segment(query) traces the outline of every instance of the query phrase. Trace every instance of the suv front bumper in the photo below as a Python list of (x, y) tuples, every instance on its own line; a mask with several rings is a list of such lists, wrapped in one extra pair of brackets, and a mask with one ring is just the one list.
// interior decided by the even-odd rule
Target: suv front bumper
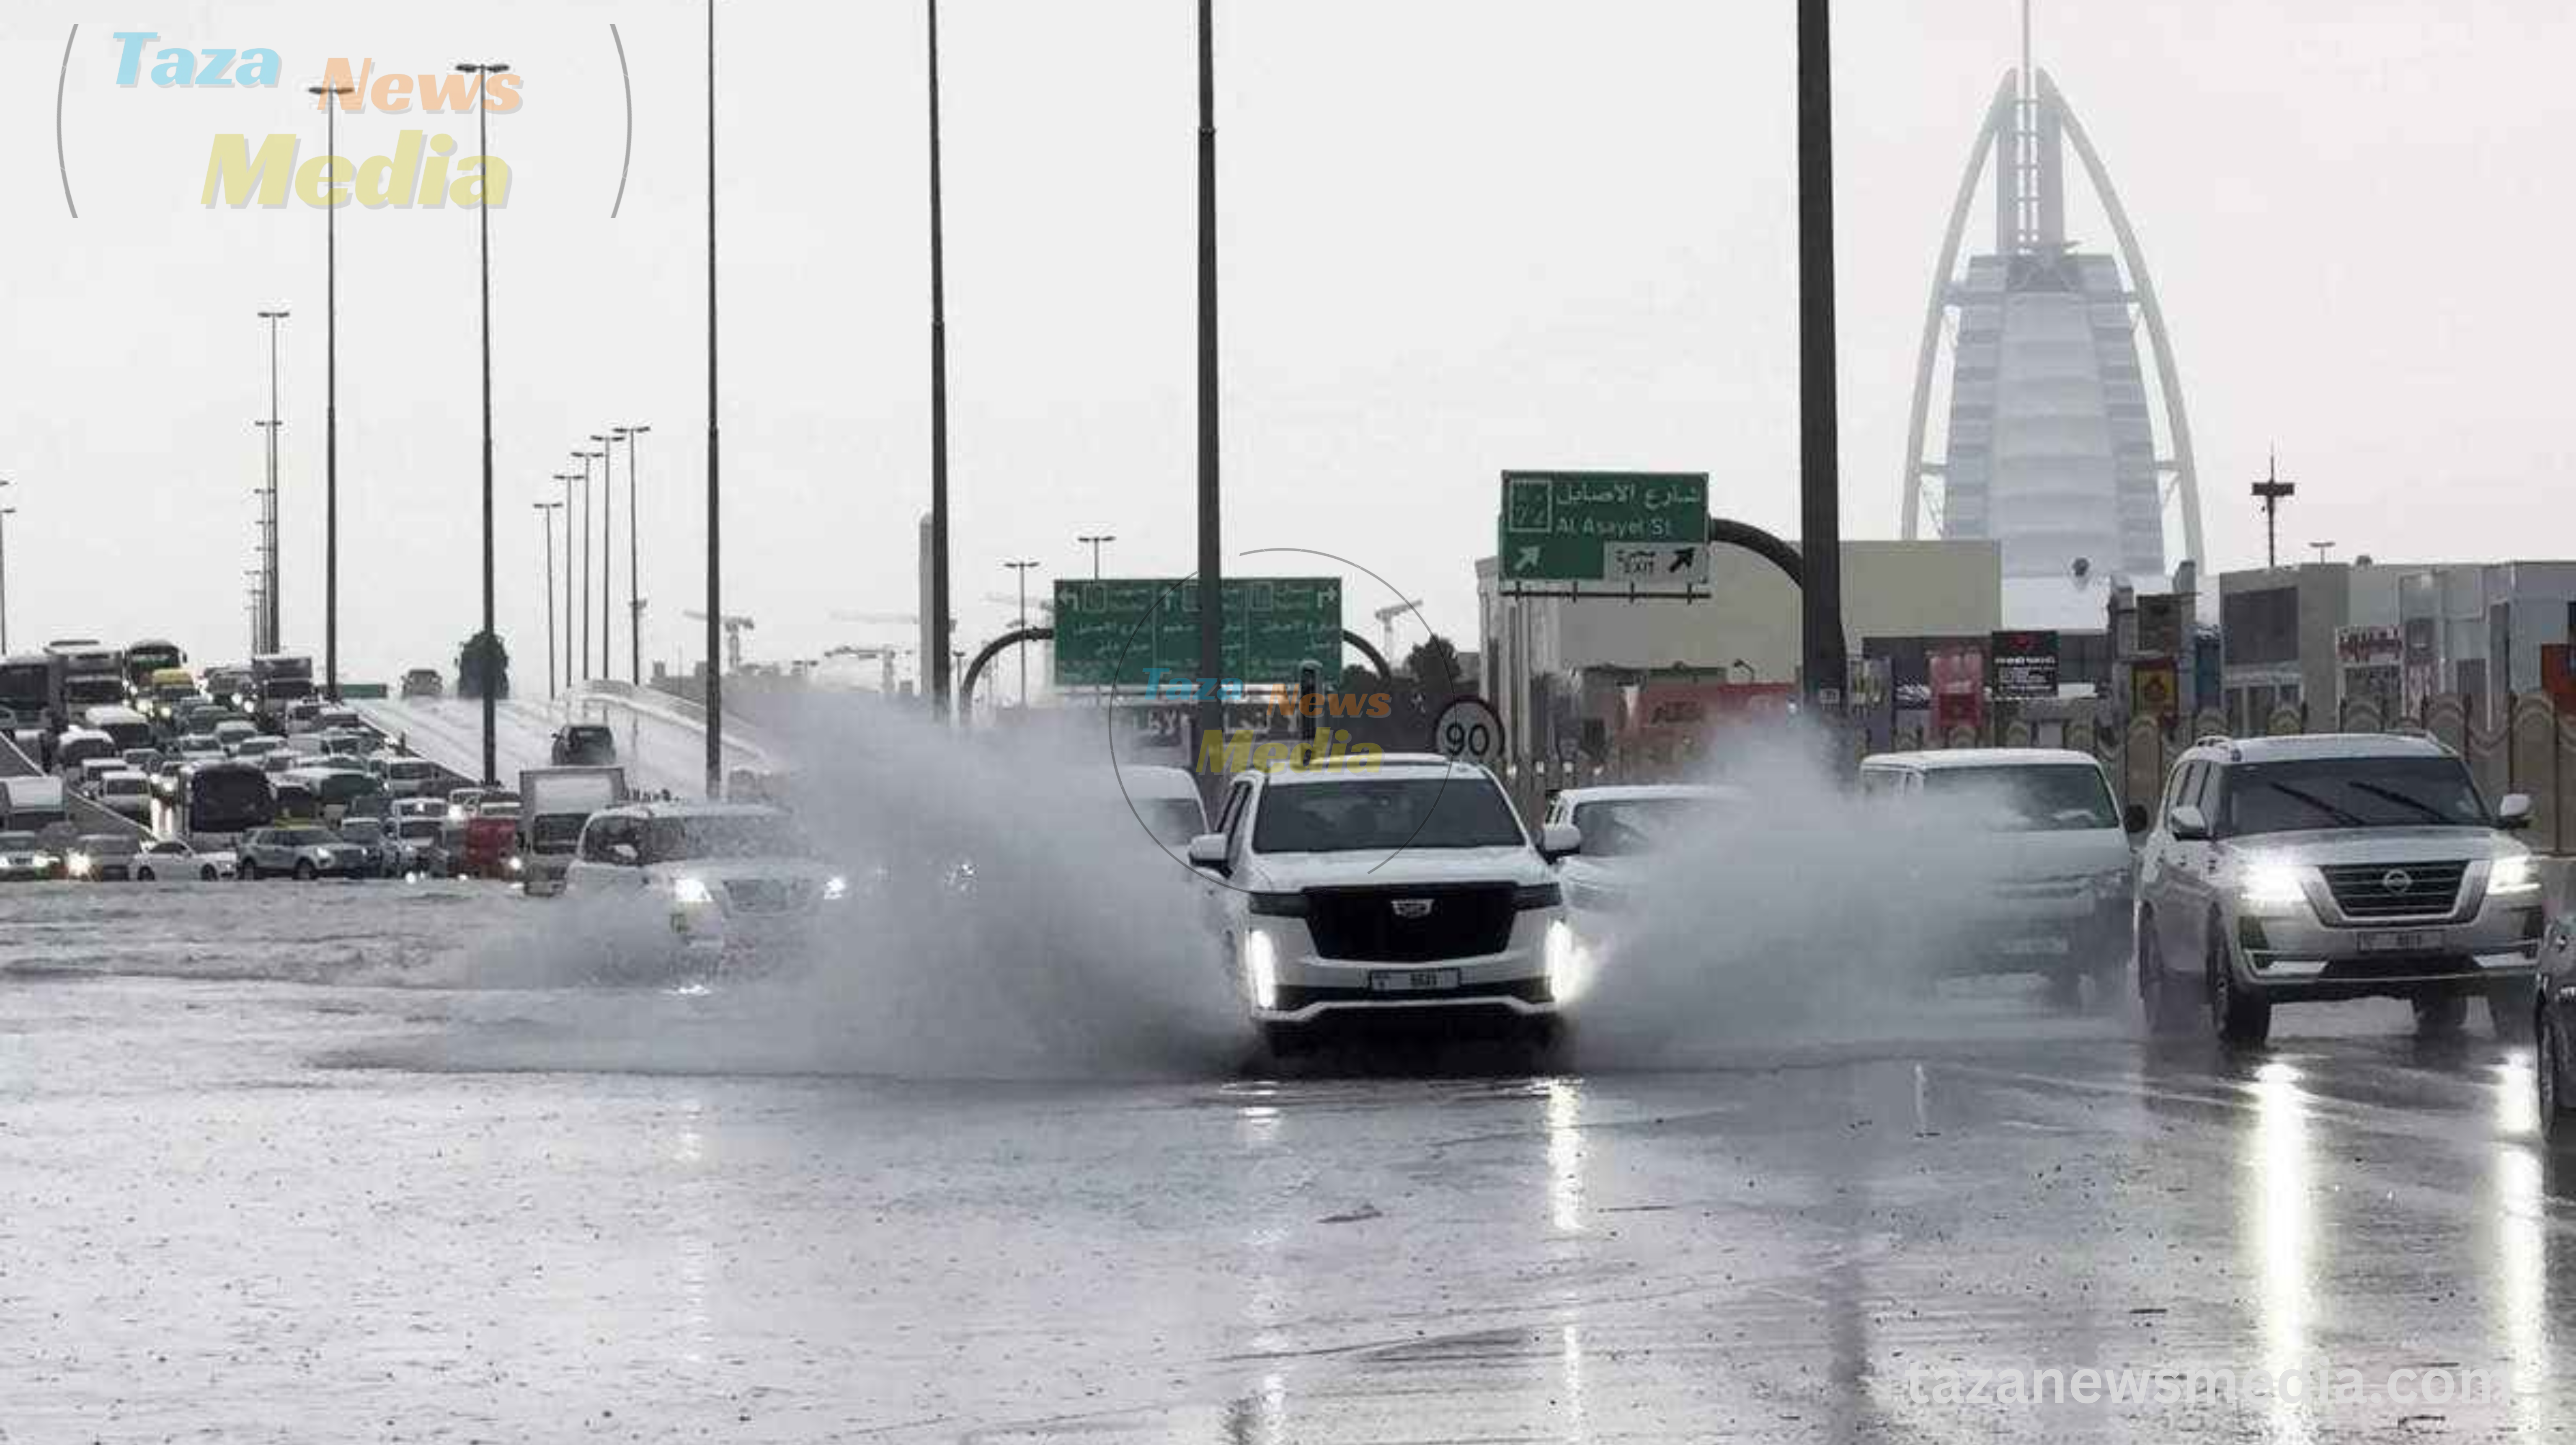
[(2309, 913), (2278, 917), (2238, 916), (2230, 926), (2229, 946), (2238, 980), (2250, 995), (2272, 1001), (2352, 999), (2375, 996), (2434, 996), (2458, 992), (2484, 992), (2497, 984), (2528, 983), (2536, 972), (2544, 909), (2537, 899), (2490, 900), (2466, 921), (2394, 922), (2364, 926), (2324, 923)]
[(1319, 956), (1304, 921), (1284, 916), (1253, 919), (1249, 927), (1271, 940), (1273, 984), (1266, 999), (1247, 965), (1242, 979), (1255, 1023), (1305, 1024), (1329, 1017), (1445, 1010), (1493, 1011), (1531, 1019), (1551, 1017), (1562, 1011), (1573, 965), (1574, 936), (1561, 908), (1523, 910), (1516, 916), (1505, 949), (1492, 954), (1413, 961), (1349, 960)]

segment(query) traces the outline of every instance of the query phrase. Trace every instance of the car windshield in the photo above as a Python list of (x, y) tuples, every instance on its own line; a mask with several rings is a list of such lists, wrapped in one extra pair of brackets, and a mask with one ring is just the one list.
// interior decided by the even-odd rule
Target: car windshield
[(1136, 813), (1157, 840), (1167, 845), (1185, 845), (1190, 839), (1206, 830), (1203, 812), (1195, 800), (1172, 798), (1136, 798), (1134, 802)]
[(1676, 837), (1717, 814), (1707, 798), (1676, 796), (1614, 799), (1577, 804), (1568, 820), (1581, 832), (1583, 853), (1587, 856), (1626, 856), (1662, 851)]
[(272, 836), (272, 841), (280, 846), (299, 847), (331, 844), (337, 841), (334, 835), (321, 828), (299, 828), (282, 830)]
[(1987, 829), (2002, 832), (2031, 832), (2119, 829), (2118, 812), (2101, 769), (2080, 763), (1927, 769), (1924, 775), (1924, 795), (1967, 805)]
[(812, 848), (800, 830), (783, 816), (761, 814), (649, 818), (642, 832), (641, 863), (652, 864), (698, 859), (808, 857)]
[(140, 774), (107, 775), (101, 782), (102, 792), (117, 794), (140, 794), (149, 790), (148, 780)]
[(12, 852), (31, 851), (36, 847), (37, 841), (36, 835), (31, 832), (0, 833), (0, 851)]
[(415, 817), (403, 821), (398, 829), (399, 836), (406, 840), (435, 839), (441, 836), (442, 828), (438, 819)]
[(1492, 847), (1522, 844), (1526, 841), (1500, 788), (1480, 777), (1428, 778), (1352, 778), (1273, 785), (1262, 797), (1252, 843), (1264, 853)]
[(2217, 832), (2231, 836), (2317, 829), (2490, 825), (2490, 817), (2465, 765), (2456, 758), (2428, 757), (2319, 759), (2236, 765), (2225, 770)]
[(368, 820), (352, 820), (342, 823), (341, 836), (346, 840), (354, 842), (373, 842), (382, 838), (382, 824), (369, 818)]

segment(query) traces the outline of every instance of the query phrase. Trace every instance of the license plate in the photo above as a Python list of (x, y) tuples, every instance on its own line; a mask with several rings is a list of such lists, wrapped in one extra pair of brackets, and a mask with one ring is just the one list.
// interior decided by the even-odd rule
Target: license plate
[(2435, 931), (2375, 931), (2362, 933), (2359, 938), (2359, 949), (2364, 952), (2412, 952), (2431, 951), (2438, 947), (2440, 935)]
[(1387, 993), (1451, 990), (1459, 987), (1459, 971), (1454, 969), (1434, 969), (1430, 970), (1388, 970), (1372, 971), (1369, 977), (1369, 987), (1372, 992)]

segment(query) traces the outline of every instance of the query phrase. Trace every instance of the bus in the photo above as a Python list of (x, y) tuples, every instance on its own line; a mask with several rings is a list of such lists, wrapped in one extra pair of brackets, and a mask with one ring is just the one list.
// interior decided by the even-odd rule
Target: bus
[(6, 725), (13, 729), (39, 726), (54, 704), (54, 659), (40, 654), (23, 654), (0, 659), (0, 713), (7, 714)]
[(231, 848), (245, 832), (272, 825), (277, 819), (276, 800), (270, 777), (254, 763), (206, 763), (188, 770), (178, 794), (175, 819), (166, 831), (200, 849)]
[(145, 694), (156, 671), (184, 666), (187, 654), (173, 642), (157, 639), (143, 639), (130, 645), (123, 654), (123, 669), (128, 684), (138, 698)]

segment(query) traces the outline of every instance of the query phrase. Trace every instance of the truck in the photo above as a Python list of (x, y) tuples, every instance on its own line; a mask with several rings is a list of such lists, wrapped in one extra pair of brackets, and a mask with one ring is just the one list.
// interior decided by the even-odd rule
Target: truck
[(22, 654), (0, 659), (0, 713), (6, 713), (5, 725), (12, 730), (43, 727), (53, 705), (55, 664), (51, 657), (41, 654)]
[(10, 831), (40, 831), (48, 826), (68, 822), (65, 788), (60, 778), (20, 776), (0, 779), (0, 825)]
[(47, 652), (54, 662), (53, 709), (58, 724), (79, 718), (89, 707), (123, 705), (127, 700), (127, 685), (121, 652), (86, 640), (68, 640), (47, 645)]
[(283, 711), (290, 702), (314, 697), (313, 664), (310, 655), (271, 653), (254, 656), (251, 663), (252, 705), (257, 716), (270, 725), (270, 731), (284, 734)]
[(520, 803), (517, 845), (525, 891), (532, 896), (547, 896), (561, 891), (565, 874), (585, 825), (593, 813), (627, 802), (630, 793), (622, 765), (553, 767), (522, 770), (519, 783)]

